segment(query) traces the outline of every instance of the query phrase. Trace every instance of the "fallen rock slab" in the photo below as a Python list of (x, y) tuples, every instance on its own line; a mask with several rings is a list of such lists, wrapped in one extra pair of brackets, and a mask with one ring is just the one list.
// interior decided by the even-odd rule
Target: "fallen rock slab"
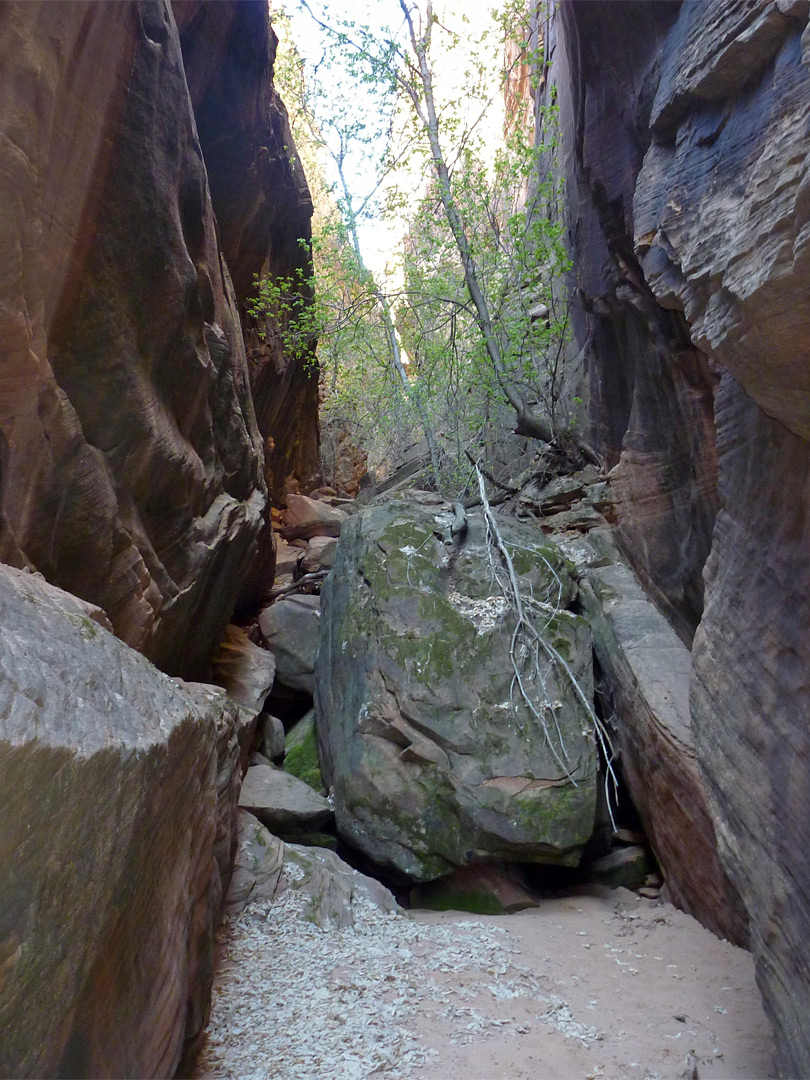
[(324, 502), (295, 494), (288, 494), (287, 499), (287, 508), (283, 515), (282, 536), (288, 541), (300, 539), (309, 540), (317, 536), (336, 537), (340, 535), (342, 526), (349, 516), (346, 512), (331, 506)]
[(265, 907), (282, 898), (289, 889), (294, 894), (296, 905), (310, 922), (324, 928), (341, 928), (354, 927), (358, 900), (366, 902), (382, 912), (398, 911), (395, 898), (383, 885), (351, 868), (333, 852), (322, 848), (314, 849), (284, 842), (269, 832), (256, 817), (244, 809), (240, 809), (238, 825), (239, 842), (232, 881), (227, 900), (227, 911), (230, 916), (236, 916), (250, 904)]
[(238, 810), (238, 846), (232, 876), (225, 903), (225, 911), (228, 916), (236, 916), (250, 903), (272, 902), (278, 890), (283, 865), (285, 845), (283, 841), (269, 832), (256, 817), (244, 808)]
[(289, 688), (314, 693), (314, 669), (319, 643), (320, 621), (320, 596), (296, 595), (278, 601), (262, 611), (259, 617), (259, 625), (268, 647), (275, 657), (277, 678)]
[(616, 711), (615, 738), (625, 780), (652, 847), (663, 870), (673, 901), (714, 931), (741, 945), (747, 941), (747, 917), (738, 895), (721, 865), (715, 832), (695, 748), (689, 701), (691, 669), (690, 652), (645, 593), (630, 568), (617, 564), (589, 568), (580, 584), (580, 595), (594, 635), (594, 648)]
[(85, 604), (34, 576), (0, 565), (0, 850), (4, 853), (0, 870), (0, 1075), (19, 1077), (72, 1076), (173, 1076), (187, 1040), (194, 1041), (206, 1021), (212, 979), (214, 930), (234, 851), (241, 710), (220, 688), (188, 685), (168, 677), (89, 617)]
[(283, 836), (288, 832), (317, 830), (332, 819), (333, 812), (327, 801), (307, 784), (293, 775), (266, 765), (256, 765), (248, 768), (243, 782), (238, 805), (253, 814), (270, 830)]

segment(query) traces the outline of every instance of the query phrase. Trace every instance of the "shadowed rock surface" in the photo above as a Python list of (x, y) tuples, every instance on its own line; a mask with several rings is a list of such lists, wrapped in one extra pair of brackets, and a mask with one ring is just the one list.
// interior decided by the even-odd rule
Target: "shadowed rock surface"
[[(515, 622), (488, 569), (484, 525), (480, 516), (470, 515), (468, 531), (454, 549), (438, 538), (450, 529), (449, 506), (426, 508), (393, 502), (376, 505), (344, 523), (334, 569), (323, 588), (321, 645), (316, 668), (316, 698), (321, 764), (325, 782), (334, 788), (337, 832), (373, 859), (414, 880), (428, 880), (480, 859), (507, 859), (576, 865), (595, 822), (596, 754), (589, 721), (567, 678), (541, 664), (576, 786), (566, 774), (558, 738), (550, 748), (540, 720), (519, 701), (510, 706), (513, 671), (508, 652)], [(576, 591), (560, 552), (529, 527), (503, 522), (523, 589), (539, 601), (559, 602), (563, 610), (548, 618), (547, 638), (563, 654), (587, 696), (592, 693), (591, 638), (585, 621), (565, 609)], [(523, 677), (534, 693), (541, 694), (538, 682), (524, 668)], [(555, 719), (546, 707), (538, 710), (553, 734)]]
[[(808, 5), (801, 2), (607, 3), (564, 0), (554, 42), (563, 131), (568, 131), (567, 165), (579, 299), (574, 315), (576, 339), (591, 387), (596, 441), (617, 466), (614, 476), (620, 539), (644, 584), (688, 644), (697, 626), (692, 656), (691, 719), (723, 865), (747, 908), (759, 982), (776, 1034), (779, 1071), (788, 1077), (810, 1073), (807, 987), (810, 983), (810, 880), (804, 855), (809, 814), (807, 672), (810, 668), (807, 561), (808, 443), (808, 241), (810, 230), (807, 129), (810, 92)], [(701, 574), (705, 563), (705, 613)]]
[(254, 275), (269, 272), (284, 278), (309, 277), (312, 202), (287, 119), (286, 110), (272, 82), (277, 39), (270, 26), (268, 5), (262, 0), (208, 3), (201, 0), (173, 0), (191, 99), (205, 163), (223, 256), (229, 269), (243, 317), (252, 391), (259, 428), (271, 452), (267, 456), (267, 483), (275, 499), (282, 498), (289, 483), (311, 485), (319, 473), (318, 382), (315, 360), (306, 365), (286, 354), (279, 340), (271, 333), (264, 342), (255, 331), (254, 321), (244, 313), (244, 304), (255, 288)]
[(0, 445), (2, 491), (0, 557), (16, 565), (34, 565), (48, 579), (102, 606), (121, 638), (173, 674), (200, 674), (225, 624), (253, 553), (266, 499), (261, 446), (248, 384), (247, 366), (233, 292), (218, 249), (206, 175), (188, 95), (177, 30), (167, 6), (146, 0), (137, 4), (11, 4), (2, 21), (4, 165), (0, 201), (8, 241), (3, 247), (1, 328), (5, 370)]
[(166, 676), (90, 618), (85, 604), (31, 574), (0, 566), (0, 849), (4, 853), (0, 892), (0, 951), (3, 979), (0, 1000), (0, 1074), (7, 1076), (173, 1076), (186, 1040), (195, 1040), (207, 1017), (213, 968), (213, 936), (221, 900), (228, 882), (235, 843), (240, 713), (238, 707), (216, 688), (185, 685)]
[(758, 980), (777, 1039), (777, 1059), (782, 1076), (810, 1076), (810, 866), (806, 857), (810, 802), (810, 668), (810, 577), (806, 558), (810, 539), (810, 446), (761, 411), (729, 374), (725, 375), (718, 398), (718, 444), (721, 466), (723, 508), (716, 523), (714, 547), (707, 568), (707, 608), (693, 650), (692, 715), (700, 759), (706, 776), (723, 860), (747, 907), (751, 926), (751, 947), (757, 961)]
[[(275, 45), (264, 3), (178, 3), (186, 61), (170, 6), (155, 0), (127, 0), (121, 3), (25, 3), (5, 5), (0, 26), (0, 123), (3, 133), (0, 204), (7, 239), (0, 257), (0, 326), (5, 372), (0, 395), (0, 559), (34, 567), (54, 582), (103, 607), (118, 635), (170, 673), (200, 676), (244, 586), (255, 595), (272, 574), (273, 542), (266, 519), (265, 452), (276, 489), (286, 476), (310, 476), (317, 458), (317, 380), (279, 352), (247, 361), (237, 305), (250, 289), (253, 273), (305, 263), (309, 255), (296, 241), (307, 234), (311, 205), (271, 74)], [(240, 283), (236, 296), (219, 241)], [(227, 144), (215, 136), (227, 124)], [(217, 227), (209, 191), (215, 191)]]

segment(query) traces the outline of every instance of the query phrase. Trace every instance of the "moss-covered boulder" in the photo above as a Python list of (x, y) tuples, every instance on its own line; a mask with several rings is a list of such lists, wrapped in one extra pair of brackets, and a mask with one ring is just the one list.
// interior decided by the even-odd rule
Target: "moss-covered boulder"
[(308, 712), (288, 733), (285, 740), (285, 748), (284, 769), (300, 779), (319, 792), (325, 791), (320, 766), (315, 717), (315, 709)]
[(483, 518), (471, 513), (467, 530), (451, 539), (446, 509), (389, 502), (370, 507), (344, 525), (334, 569), (322, 591), (322, 636), (315, 677), (320, 763), (326, 783), (333, 787), (338, 832), (372, 859), (417, 882), (433, 879), (465, 865), (487, 859), (576, 864), (593, 828), (598, 760), (589, 719), (565, 666), (588, 700), (592, 694), (591, 636), (586, 622), (569, 610), (577, 590), (560, 550), (533, 528), (504, 520), (501, 527), (525, 596), (534, 598), (534, 622), (565, 663), (550, 663), (545, 649), (538, 645), (540, 665), (532, 675), (528, 656), (519, 657), (524, 685), (537, 706), (534, 712), (521, 700), (510, 655), (516, 617), (496, 583)]

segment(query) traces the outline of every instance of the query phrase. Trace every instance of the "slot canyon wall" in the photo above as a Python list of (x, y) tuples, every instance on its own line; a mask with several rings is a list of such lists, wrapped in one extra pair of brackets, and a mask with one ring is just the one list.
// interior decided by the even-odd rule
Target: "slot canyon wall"
[(241, 764), (253, 717), (215, 688), (180, 681), (206, 677), (210, 657), (237, 605), (272, 582), (275, 548), (270, 525), (270, 501), (318, 479), (317, 375), (263, 342), (243, 317), (254, 274), (306, 266), (311, 202), (272, 76), (275, 44), (265, 0), (72, 2), (0, 3), (0, 563), (0, 740), (0, 1074), (7, 1076), (171, 1076), (204, 1027), (210, 1005), (214, 932), (233, 863)]
[(760, 987), (776, 1033), (779, 1071), (786, 1076), (810, 1076), (810, 864), (805, 856), (810, 819), (810, 455), (810, 41), (805, 0), (721, 0), (661, 3), (563, 0), (548, 32), (548, 59), (560, 106), (575, 274), (574, 337), (590, 392), (592, 437), (613, 469), (620, 543), (641, 581), (692, 652), (691, 718), (697, 754), (732, 906), (740, 900), (748, 920)]
[(257, 537), (265, 540), (259, 570), (273, 574), (267, 493), (281, 494), (287, 475), (308, 482), (318, 470), (317, 380), (249, 333), (247, 351), (239, 314), (257, 271), (287, 272), (307, 258), (298, 240), (309, 236), (310, 198), (271, 76), (275, 45), (264, 3), (138, 2), (6, 3), (0, 8), (2, 147), (0, 205), (7, 236), (0, 271), (0, 339), (4, 349), (0, 410), (0, 559), (39, 570), (48, 580), (104, 608), (117, 635), (171, 674), (200, 676), (243, 588), (255, 588)]
[[(317, 380), (258, 335), (242, 314), (256, 272), (291, 273), (305, 264), (311, 202), (272, 77), (275, 44), (264, 0), (24, 1), (0, 4), (0, 213), (6, 241), (0, 249), (0, 561), (11, 566), (0, 575), (0, 772), (0, 849), (20, 860), (3, 885), (37, 876), (40, 907), (83, 947), (77, 959), (65, 939), (40, 938), (17, 886), (0, 893), (0, 1036), (25, 1022), (8, 1002), (37, 1000), (28, 958), (37, 951), (55, 965), (53, 1014), (41, 1029), (34, 1058), (0, 1065), (24, 1075), (170, 1075), (206, 1019), (213, 927), (232, 859), (238, 742), (245, 720), (231, 702), (165, 677), (200, 678), (236, 603), (248, 602), (272, 577), (274, 554), (268, 507), (290, 487), (311, 485), (318, 470)], [(749, 933), (784, 1075), (810, 1075), (810, 868), (805, 851), (810, 824), (810, 479), (810, 267), (810, 36), (807, 0), (561, 0), (547, 40), (560, 109), (575, 275), (574, 338), (589, 392), (591, 437), (613, 470), (618, 538), (637, 575), (691, 653), (691, 723), (719, 866), (705, 917), (740, 941)], [(57, 861), (40, 802), (56, 775), (67, 807)], [(120, 1005), (138, 1019), (143, 1038), (127, 1040)], [(133, 945), (145, 935), (153, 963), (147, 970)], [(33, 738), (29, 721), (36, 704), (47, 721)], [(71, 658), (70, 680), (59, 674), (63, 655)]]

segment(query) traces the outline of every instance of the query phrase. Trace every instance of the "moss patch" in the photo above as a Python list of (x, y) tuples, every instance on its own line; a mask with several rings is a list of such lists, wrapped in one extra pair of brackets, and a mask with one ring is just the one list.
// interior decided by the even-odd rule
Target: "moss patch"
[(320, 765), (314, 718), (314, 712), (310, 712), (289, 733), (285, 741), (285, 749), (284, 770), (299, 778), (317, 791), (321, 792), (325, 791)]

